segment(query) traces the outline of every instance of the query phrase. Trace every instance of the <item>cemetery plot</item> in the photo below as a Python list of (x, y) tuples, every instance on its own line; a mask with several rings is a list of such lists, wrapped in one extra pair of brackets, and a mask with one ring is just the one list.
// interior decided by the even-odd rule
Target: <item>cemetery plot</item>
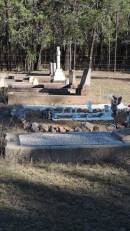
[(38, 133), (32, 134), (27, 134), (19, 135), (20, 145), (27, 146), (73, 146), (77, 146), (79, 147), (83, 145), (121, 145), (122, 143), (113, 133), (107, 132), (108, 133), (103, 132), (99, 133), (100, 132), (96, 132), (92, 133), (88, 133), (62, 134), (41, 134), (43, 133), (36, 134)]

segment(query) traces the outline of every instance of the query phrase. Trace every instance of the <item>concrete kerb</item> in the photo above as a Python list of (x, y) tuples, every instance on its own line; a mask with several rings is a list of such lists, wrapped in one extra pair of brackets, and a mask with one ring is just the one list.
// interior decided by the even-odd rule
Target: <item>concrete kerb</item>
[(50, 162), (69, 163), (67, 162), (76, 163), (80, 163), (91, 162), (98, 163), (102, 161), (109, 162), (113, 162), (118, 164), (123, 164), (129, 161), (130, 164), (130, 143), (126, 143), (122, 142), (121, 143), (120, 145), (70, 145), (54, 145), (32, 146), (28, 146), (20, 145), (19, 141), (17, 138), (13, 138), (15, 141), (12, 142), (8, 140), (6, 148), (6, 158), (13, 162), (24, 162), (37, 161)]
[(101, 161), (118, 163), (122, 163), (122, 164), (126, 162), (126, 160), (130, 162), (130, 145), (114, 146), (109, 145), (109, 146), (100, 145), (100, 146), (96, 145), (92, 146), (77, 147), (67, 146), (69, 147), (61, 146), (54, 146), (48, 147), (50, 146), (35, 148), (37, 147), (23, 147), (19, 145), (12, 144), (8, 144), (6, 148), (6, 158), (13, 162), (27, 162), (34, 161), (52, 162), (67, 163), (71, 162), (72, 163), (78, 163), (91, 162), (98, 163)]
[(73, 104), (82, 105), (84, 104), (85, 105), (89, 99), (89, 97), (85, 96), (79, 96), (75, 95), (75, 96), (66, 95), (62, 95), (62, 98), (61, 95), (49, 95), (36, 92), (29, 92), (24, 95), (23, 94), (22, 92), (9, 92), (8, 95), (8, 104), (11, 105), (20, 105), (18, 104), (25, 105), (56, 105), (60, 104), (73, 105)]

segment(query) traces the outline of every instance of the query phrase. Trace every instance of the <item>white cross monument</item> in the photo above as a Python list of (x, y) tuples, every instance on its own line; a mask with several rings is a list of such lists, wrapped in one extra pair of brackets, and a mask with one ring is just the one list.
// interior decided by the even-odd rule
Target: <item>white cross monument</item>
[(56, 71), (54, 77), (54, 82), (59, 81), (65, 81), (66, 80), (65, 75), (60, 65), (60, 57), (61, 53), (59, 45), (57, 48), (57, 66)]

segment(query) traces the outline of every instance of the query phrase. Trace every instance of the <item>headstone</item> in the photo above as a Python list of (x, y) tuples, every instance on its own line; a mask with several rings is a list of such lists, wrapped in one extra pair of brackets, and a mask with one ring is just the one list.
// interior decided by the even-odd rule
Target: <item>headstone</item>
[(114, 123), (117, 129), (117, 125), (118, 113), (118, 107), (117, 106), (121, 103), (122, 99), (121, 95), (120, 97), (117, 97), (113, 95), (111, 100), (111, 104), (112, 116), (114, 120)]
[(73, 70), (70, 70), (69, 73), (69, 83), (72, 87), (72, 88), (77, 85), (76, 84), (75, 74)]
[(65, 81), (66, 79), (65, 80), (65, 75), (60, 65), (60, 56), (61, 54), (60, 47), (57, 47), (57, 67), (54, 77), (54, 82), (57, 81)]

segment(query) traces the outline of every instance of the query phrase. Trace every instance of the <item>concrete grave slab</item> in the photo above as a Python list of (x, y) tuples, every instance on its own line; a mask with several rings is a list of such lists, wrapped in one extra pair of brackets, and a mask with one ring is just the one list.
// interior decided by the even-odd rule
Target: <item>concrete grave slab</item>
[(9, 84), (10, 87), (15, 88), (32, 88), (33, 86), (31, 83), (23, 81), (24, 82), (16, 82), (10, 81)]
[(95, 132), (93, 133), (79, 133), (61, 134), (54, 134), (50, 133), (46, 134), (42, 133), (32, 134), (25, 134), (19, 135), (19, 137), (20, 145), (27, 146), (73, 146), (92, 145), (119, 145), (123, 143), (119, 140), (117, 138), (113, 133), (109, 132)]
[(15, 87), (17, 88), (12, 88), (8, 90), (9, 93), (13, 92), (11, 93), (16, 92), (25, 92), (26, 95), (26, 92), (29, 92), (27, 91), (32, 92), (38, 92), (42, 91), (43, 88), (28, 88), (30, 89), (26, 88), (21, 87), (23, 88), (21, 88), (17, 87), (19, 88)]
[(38, 85), (46, 83), (51, 82), (51, 76), (49, 75), (47, 76), (30, 76), (29, 79), (30, 84), (32, 81), (33, 85)]
[(102, 161), (122, 163), (123, 164), (130, 159), (130, 144), (121, 141), (116, 134), (109, 132), (99, 132), (101, 133), (94, 132), (90, 133), (81, 133), (59, 134), (43, 133), (17, 134), (16, 138), (8, 135), (6, 150), (6, 158), (11, 161), (26, 162), (32, 161), (55, 162), (62, 162), (60, 163), (73, 162), (75, 163), (80, 162), (97, 162)]

